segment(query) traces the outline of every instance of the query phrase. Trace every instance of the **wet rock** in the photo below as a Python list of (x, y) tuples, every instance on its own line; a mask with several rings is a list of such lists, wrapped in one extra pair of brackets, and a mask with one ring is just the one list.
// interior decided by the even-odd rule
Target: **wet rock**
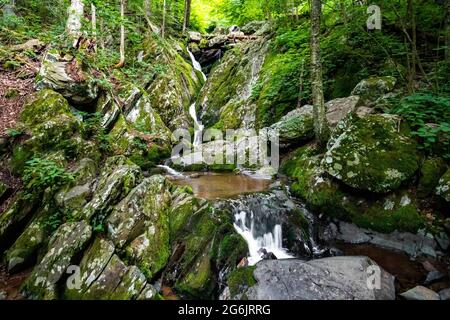
[(385, 76), (387, 77), (371, 77), (367, 79), (363, 80), (356, 86), (352, 92), (352, 95), (359, 95), (365, 101), (374, 101), (383, 95), (390, 92), (394, 89), (397, 80), (393, 77)]
[(430, 271), (427, 276), (425, 281), (424, 284), (427, 285), (431, 284), (444, 278), (445, 276), (444, 274), (437, 270), (433, 270), (435, 271)]
[(89, 249), (85, 252), (80, 264), (80, 276), (81, 276), (78, 289), (77, 287), (71, 288), (67, 287), (64, 294), (65, 298), (77, 300), (81, 299), (83, 295), (99, 277), (113, 256), (115, 249), (114, 245), (109, 241), (97, 237), (96, 239)]
[(418, 286), (408, 291), (401, 294), (400, 296), (401, 296), (407, 300), (440, 300), (440, 295), (435, 292), (425, 287), (421, 286)]
[(379, 268), (377, 264), (367, 257), (334, 257), (306, 262), (298, 260), (272, 260), (260, 262), (256, 267), (254, 274), (257, 284), (245, 292), (249, 300), (395, 300), (394, 277), (380, 268), (381, 274), (380, 289), (372, 288), (367, 284), (372, 284), (368, 270)]
[(58, 92), (75, 104), (85, 105), (91, 103), (97, 99), (98, 93), (98, 88), (81, 69), (81, 63), (75, 58), (69, 55), (63, 56), (56, 50), (52, 49), (44, 56), (38, 78), (37, 85), (38, 89), (48, 88)]
[(448, 289), (444, 289), (439, 292), (440, 299), (445, 301), (449, 301), (450, 299), (450, 288)]
[(442, 232), (435, 236), (435, 239), (443, 251), (446, 251), (450, 246), (450, 240), (447, 235), (446, 233)]
[(83, 221), (78, 222), (68, 222), (61, 226), (50, 239), (48, 247), (49, 249), (38, 265), (33, 270), (31, 274), (27, 279), (24, 286), (24, 291), (30, 296), (35, 299), (57, 299), (56, 285), (66, 271), (72, 261), (73, 257), (82, 251), (84, 247), (91, 237), (92, 231), (90, 225)]
[(439, 183), (436, 189), (436, 194), (440, 196), (448, 202), (450, 202), (450, 168), (441, 178), (439, 181)]
[(328, 150), (321, 164), (329, 174), (354, 188), (380, 193), (386, 193), (396, 189), (406, 180), (412, 177), (418, 168), (418, 158), (415, 142), (405, 133), (399, 130), (399, 118), (389, 115), (370, 115), (352, 122), (348, 125), (343, 124), (345, 128), (338, 130), (339, 134)]

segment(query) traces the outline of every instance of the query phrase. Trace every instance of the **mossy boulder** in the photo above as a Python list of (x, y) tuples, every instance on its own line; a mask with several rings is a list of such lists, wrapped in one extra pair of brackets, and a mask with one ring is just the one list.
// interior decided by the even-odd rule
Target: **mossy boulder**
[(346, 122), (343, 128), (337, 128), (343, 130), (335, 137), (322, 162), (322, 166), (329, 174), (353, 188), (379, 193), (387, 193), (400, 187), (403, 182), (411, 178), (419, 168), (419, 159), (415, 142), (408, 134), (408, 130), (401, 127), (400, 118), (390, 115), (368, 115), (362, 118), (355, 117), (355, 121)]
[(143, 182), (131, 191), (129, 195), (118, 204), (110, 216), (107, 221), (108, 235), (118, 248), (123, 248), (128, 259), (139, 267), (150, 281), (166, 264), (170, 254), (169, 239), (169, 224), (168, 207), (170, 203), (170, 195), (167, 190), (165, 184), (165, 177), (156, 175), (144, 180)]
[(57, 50), (51, 48), (45, 55), (43, 59), (37, 80), (37, 89), (52, 89), (62, 94), (65, 98), (70, 99), (73, 104), (84, 105), (91, 103), (97, 99), (98, 95), (98, 88), (95, 83), (81, 68), (82, 63), (75, 58), (69, 55), (62, 56)]
[(423, 161), (420, 171), (418, 190), (418, 197), (425, 198), (433, 194), (435, 191), (440, 179), (445, 172), (447, 168), (444, 160), (440, 158), (429, 158)]
[(92, 231), (90, 225), (83, 221), (77, 222), (69, 222), (61, 226), (50, 239), (47, 252), (38, 265), (33, 270), (31, 274), (24, 283), (23, 288), (24, 292), (33, 299), (57, 299), (56, 285), (65, 273), (67, 269), (72, 262), (74, 257), (82, 251), (92, 235)]
[(273, 131), (274, 130), (278, 132), (281, 143), (296, 142), (311, 140), (314, 136), (314, 120), (313, 107), (310, 105), (306, 105), (287, 114), (286, 116), (282, 117), (280, 121), (270, 127)]
[(196, 72), (190, 62), (185, 59), (175, 48), (180, 45), (172, 40), (162, 41), (153, 37), (149, 37), (144, 44), (145, 51), (147, 55), (153, 57), (162, 70), (156, 76), (147, 89), (150, 96), (151, 105), (158, 113), (163, 121), (172, 131), (181, 128), (189, 128), (192, 124), (192, 120), (189, 114), (189, 108), (203, 84), (203, 79), (201, 75)]
[(115, 249), (113, 243), (98, 236), (92, 244), (84, 254), (80, 264), (80, 279), (79, 287), (65, 287), (64, 296), (67, 299), (78, 300), (82, 298), (84, 294), (101, 274), (113, 256)]
[(292, 193), (304, 200), (309, 207), (328, 216), (353, 222), (359, 226), (388, 234), (396, 230), (401, 231), (416, 232), (425, 225), (425, 220), (418, 208), (418, 204), (413, 192), (406, 190), (401, 190), (384, 195), (365, 195), (352, 189), (333, 178), (320, 166), (322, 157), (316, 147), (308, 145), (297, 150), (282, 166), (282, 171), (293, 179), (292, 188)]
[(253, 274), (256, 267), (249, 267), (241, 268), (237, 269), (230, 274), (227, 281), (227, 284), (229, 288), (231, 296), (234, 297), (246, 291), (250, 288), (256, 284), (256, 280)]
[(450, 202), (450, 168), (441, 178), (439, 181), (439, 183), (436, 189), (436, 194), (440, 196), (448, 202)]
[(246, 43), (240, 43), (225, 53), (224, 57), (220, 61), (212, 70), (208, 80), (201, 92), (198, 100), (202, 111), (201, 121), (208, 127), (214, 127), (222, 130), (227, 129), (237, 129), (243, 127), (251, 128), (255, 127), (256, 111), (256, 107), (251, 98), (253, 87), (256, 83), (267, 53), (269, 49), (270, 41), (265, 41), (269, 39), (259, 39), (259, 40)]
[(397, 82), (396, 78), (388, 76), (380, 77), (374, 76), (363, 80), (356, 86), (352, 92), (352, 95), (359, 95), (363, 101), (368, 102), (372, 102), (393, 90)]
[(79, 218), (81, 217), (89, 220), (97, 216), (97, 218), (107, 217), (115, 205), (127, 195), (142, 179), (142, 173), (139, 167), (123, 156), (118, 156), (107, 159), (99, 178), (95, 186), (95, 190), (91, 200), (83, 209)]

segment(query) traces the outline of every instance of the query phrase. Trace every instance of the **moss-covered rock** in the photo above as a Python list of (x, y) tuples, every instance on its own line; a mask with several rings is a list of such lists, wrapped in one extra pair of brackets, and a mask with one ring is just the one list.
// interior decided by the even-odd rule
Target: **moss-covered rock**
[(194, 69), (191, 64), (180, 55), (174, 48), (177, 44), (171, 40), (163, 41), (154, 37), (149, 37), (144, 44), (145, 50), (147, 55), (154, 58), (155, 63), (159, 65), (162, 69), (148, 87), (147, 90), (150, 96), (151, 106), (156, 109), (162, 120), (172, 131), (181, 128), (189, 128), (192, 123), (189, 113), (189, 108), (195, 98), (203, 83), (203, 79)]
[(0, 200), (3, 199), (3, 198), (6, 194), (8, 190), (8, 188), (6, 184), (1, 181), (0, 182)]
[(442, 176), (436, 189), (436, 194), (440, 196), (446, 200), (448, 202), (450, 202), (450, 170), (446, 170), (448, 171)]
[(348, 185), (355, 188), (380, 193), (386, 193), (399, 188), (402, 183), (412, 177), (418, 169), (419, 161), (415, 141), (409, 137), (407, 130), (400, 129), (400, 119), (390, 115), (368, 115), (363, 118), (359, 118), (346, 125), (341, 134), (334, 138), (334, 143), (327, 152), (322, 162), (324, 169), (331, 175)]
[(165, 184), (165, 178), (161, 176), (154, 176), (146, 179), (139, 185), (124, 199), (118, 204), (108, 219), (107, 223), (108, 229), (108, 236), (111, 238), (118, 248), (124, 248), (127, 259), (138, 265), (150, 281), (166, 264), (170, 254), (169, 239), (169, 225), (168, 208), (170, 201), (170, 195), (166, 189)]
[(92, 199), (83, 209), (81, 215), (82, 218), (89, 220), (97, 216), (97, 219), (106, 218), (112, 210), (114, 205), (118, 203), (122, 199), (142, 180), (142, 173), (139, 167), (123, 156), (118, 156), (107, 159), (96, 185), (96, 189), (92, 197)]
[(236, 296), (239, 294), (244, 292), (248, 289), (256, 284), (256, 281), (254, 277), (253, 273), (256, 267), (246, 267), (244, 268), (237, 269), (230, 274), (227, 281), (228, 286), (232, 297)]
[(113, 256), (115, 249), (114, 245), (111, 242), (98, 237), (84, 254), (80, 264), (80, 272), (79, 287), (65, 287), (64, 296), (67, 299), (76, 300), (80, 300), (84, 294), (99, 277)]
[(268, 51), (270, 42), (262, 38), (257, 41), (238, 44), (226, 53), (217, 66), (213, 68), (207, 82), (200, 93), (199, 101), (199, 105), (201, 105), (202, 115), (201, 119), (206, 126), (221, 129), (237, 129), (243, 127), (247, 127), (251, 128), (255, 127), (256, 111), (256, 106), (251, 99), (252, 90), (258, 79), (266, 55)]
[(388, 76), (382, 77), (378, 77), (374, 76), (363, 80), (356, 86), (351, 95), (357, 95), (361, 96), (362, 100), (367, 102), (368, 101), (372, 102), (384, 95), (392, 91), (396, 84), (397, 80), (393, 77)]
[[(72, 56), (67, 55), (63, 56), (55, 49), (51, 49), (46, 54), (43, 59), (37, 80), (37, 85), (38, 89), (48, 88), (61, 93), (65, 98), (70, 99), (73, 103), (83, 105), (91, 103), (96, 100), (98, 93), (98, 88), (96, 85), (81, 68), (82, 63)], [(72, 70), (69, 74), (68, 70)]]
[(69, 222), (61, 226), (52, 237), (49, 242), (48, 251), (37, 266), (33, 270), (31, 274), (24, 283), (23, 288), (24, 292), (29, 296), (35, 299), (57, 299), (56, 285), (66, 271), (67, 267), (72, 263), (72, 259), (83, 250), (90, 238), (92, 233), (91, 226), (84, 221), (78, 222)]
[(445, 173), (446, 169), (446, 165), (444, 160), (440, 158), (427, 158), (423, 163), (421, 167), (420, 174), (418, 189), (418, 196), (424, 198), (429, 196), (434, 193), (441, 177)]
[(123, 277), (120, 284), (117, 286), (108, 298), (110, 300), (119, 300), (124, 301), (128, 300), (137, 299), (146, 284), (146, 278), (142, 272), (135, 266), (129, 267), (127, 273)]
[(280, 141), (281, 143), (306, 141), (312, 139), (314, 136), (314, 121), (313, 106), (307, 105), (293, 111), (289, 113), (285, 116), (278, 122), (270, 127), (272, 129), (277, 131), (279, 135)]
[(305, 200), (308, 206), (317, 211), (333, 217), (353, 222), (359, 226), (381, 232), (388, 233), (398, 230), (403, 231), (416, 232), (425, 225), (425, 219), (421, 214), (413, 192), (402, 190), (383, 196), (376, 196), (359, 193), (330, 177), (320, 165), (322, 156), (318, 154), (318, 150), (311, 146), (306, 146), (297, 150), (288, 160), (283, 163), (282, 170), (293, 179), (292, 188), (293, 194)]

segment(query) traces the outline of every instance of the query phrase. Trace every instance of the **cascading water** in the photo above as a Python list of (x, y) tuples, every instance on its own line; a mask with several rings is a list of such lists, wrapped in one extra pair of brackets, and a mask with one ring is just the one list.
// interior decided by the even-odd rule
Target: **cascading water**
[(283, 225), (290, 207), (286, 205), (289, 201), (284, 194), (275, 191), (267, 194), (262, 193), (250, 195), (242, 196), (238, 199), (224, 200), (223, 205), (230, 210), (234, 218), (234, 228), (244, 239), (247, 242), (249, 251), (248, 260), (248, 265), (254, 265), (265, 258), (263, 257), (272, 254), (278, 259), (286, 259), (293, 258), (283, 246)]
[[(201, 144), (202, 140), (202, 134), (204, 127), (198, 120), (196, 109), (196, 103), (195, 103), (190, 106), (190, 107), (189, 111), (190, 115), (194, 121), (194, 127), (195, 131), (194, 136), (194, 141), (193, 145), (195, 146), (199, 146)], [(195, 57), (192, 52), (188, 49), (187, 50), (187, 51), (191, 59), (194, 69), (200, 72), (201, 72), (205, 82), (208, 79), (202, 70), (202, 68), (200, 64), (195, 58)]]
[(183, 174), (182, 174), (177, 171), (173, 169), (168, 166), (164, 165), (159, 165), (156, 167), (164, 169), (168, 174), (176, 177), (184, 177)]
[(196, 146), (197, 146), (201, 145), (202, 141), (202, 135), (204, 127), (198, 120), (196, 110), (196, 103), (195, 103), (193, 104), (192, 104), (189, 111), (190, 115), (194, 121), (194, 130), (195, 128), (194, 137), (194, 141), (193, 145)]
[(202, 72), (202, 68), (200, 64), (196, 59), (192, 52), (187, 47), (187, 51), (189, 55), (192, 62), (192, 64), (195, 70), (200, 71), (202, 75), (205, 82), (207, 79), (207, 78), (203, 71)]

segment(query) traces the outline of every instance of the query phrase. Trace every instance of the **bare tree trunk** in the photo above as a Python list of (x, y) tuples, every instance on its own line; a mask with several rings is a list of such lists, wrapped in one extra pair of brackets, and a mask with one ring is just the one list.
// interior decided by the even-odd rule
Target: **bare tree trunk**
[(94, 47), (94, 51), (97, 52), (97, 21), (96, 8), (94, 4), (92, 2), (91, 7), (91, 15), (92, 31)]
[(120, 60), (118, 64), (117, 63), (116, 68), (122, 68), (125, 64), (125, 27), (124, 23), (125, 15), (125, 1), (127, 0), (121, 0), (120, 7), (121, 20), (120, 37)]
[(321, 62), (320, 41), (321, 11), (321, 0), (311, 0), (311, 74), (312, 94), (314, 110), (314, 121), (316, 138), (321, 145), (325, 145), (328, 141), (330, 132), (329, 131), (326, 114), (323, 91), (322, 66)]
[(67, 33), (69, 37), (73, 44), (73, 47), (77, 47), (78, 41), (81, 36), (82, 20), (84, 13), (84, 5), (82, 0), (71, 0), (71, 4), (68, 10), (68, 17), (66, 29), (67, 29)]
[(164, 40), (165, 36), (166, 20), (167, 1), (167, 0), (164, 0), (163, 3), (163, 12), (162, 23), (161, 32), (161, 36)]
[(15, 16), (15, 0), (10, 0), (10, 3), (3, 6), (3, 15), (4, 17), (8, 17)]
[(191, 8), (191, 0), (185, 0), (184, 17), (183, 28), (182, 33), (184, 34), (189, 27), (190, 22)]
[(408, 74), (409, 80), (410, 90), (414, 92), (414, 82), (416, 77), (417, 55), (417, 37), (415, 17), (414, 6), (413, 0), (408, 0), (407, 7), (411, 36), (411, 55), (409, 75)]
[(144, 7), (145, 13), (147, 18), (150, 18), (152, 14), (151, 5), (151, 0), (144, 0)]
[(101, 49), (103, 50), (107, 47), (105, 45), (104, 34), (104, 23), (103, 19), (100, 19), (100, 27), (99, 44)]

